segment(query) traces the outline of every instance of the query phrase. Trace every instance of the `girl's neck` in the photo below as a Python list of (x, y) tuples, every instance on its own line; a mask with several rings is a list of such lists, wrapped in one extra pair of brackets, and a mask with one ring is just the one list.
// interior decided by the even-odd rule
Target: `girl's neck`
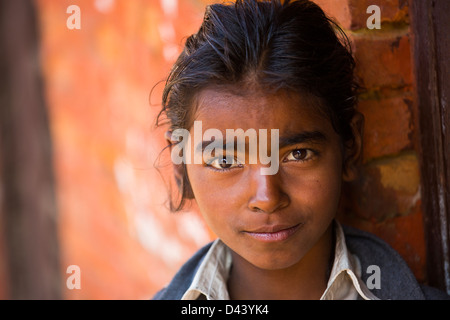
[(334, 259), (334, 240), (333, 223), (330, 226), (312, 249), (298, 262), (292, 266), (284, 269), (272, 270), (267, 270), (261, 269), (251, 264), (232, 251), (233, 260), (233, 264), (228, 282), (228, 289), (231, 300), (310, 300), (312, 299), (319, 300), (326, 288), (329, 276)]

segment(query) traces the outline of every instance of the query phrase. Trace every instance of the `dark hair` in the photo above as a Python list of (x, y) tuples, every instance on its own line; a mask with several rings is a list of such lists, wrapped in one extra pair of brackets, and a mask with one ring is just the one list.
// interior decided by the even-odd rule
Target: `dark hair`
[[(319, 108), (327, 114), (334, 128), (345, 143), (352, 143), (353, 135), (350, 124), (352, 117), (354, 116), (358, 85), (354, 76), (355, 63), (351, 53), (349, 41), (342, 29), (326, 15), (319, 6), (310, 1), (304, 0), (293, 1), (287, 0), (260, 1), (256, 0), (238, 0), (232, 4), (214, 4), (207, 7), (203, 22), (198, 32), (187, 38), (184, 49), (176, 61), (168, 78), (163, 92), (162, 109), (156, 121), (159, 126), (161, 116), (166, 115), (172, 131), (179, 128), (190, 129), (196, 97), (201, 90), (212, 86), (257, 84), (267, 90), (277, 91), (281, 89), (309, 94), (318, 98), (321, 102)], [(182, 209), (185, 198), (193, 198), (185, 168), (183, 181), (178, 181), (181, 192), (181, 202), (175, 209), (171, 204), (171, 209), (175, 211)]]

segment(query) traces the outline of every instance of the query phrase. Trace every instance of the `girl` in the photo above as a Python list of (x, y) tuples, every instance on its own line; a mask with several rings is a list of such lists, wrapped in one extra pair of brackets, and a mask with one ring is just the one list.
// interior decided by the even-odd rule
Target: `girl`
[[(343, 227), (335, 220), (341, 194), (341, 183), (355, 178), (362, 147), (363, 117), (355, 108), (358, 87), (353, 73), (355, 64), (350, 51), (349, 42), (342, 30), (316, 5), (309, 1), (277, 1), (238, 0), (232, 5), (215, 4), (208, 7), (200, 30), (186, 40), (185, 48), (176, 62), (166, 84), (160, 116), (166, 116), (171, 128), (166, 135), (172, 155), (181, 156), (182, 161), (174, 161), (175, 177), (181, 193), (181, 201), (171, 206), (175, 212), (182, 209), (186, 199), (195, 199), (205, 220), (218, 239), (200, 250), (184, 265), (168, 286), (156, 294), (155, 299), (417, 299), (442, 297), (441, 293), (419, 285), (404, 261), (387, 244), (369, 234)], [(273, 165), (264, 162), (250, 145), (268, 131), (279, 139), (270, 139), (258, 145), (276, 158), (276, 172), (263, 174), (261, 169)], [(229, 139), (228, 131), (238, 129), (242, 135)], [(194, 129), (194, 123), (201, 123), (201, 133)], [(234, 142), (241, 137), (241, 143), (234, 147)], [(190, 161), (200, 153), (199, 161)]]

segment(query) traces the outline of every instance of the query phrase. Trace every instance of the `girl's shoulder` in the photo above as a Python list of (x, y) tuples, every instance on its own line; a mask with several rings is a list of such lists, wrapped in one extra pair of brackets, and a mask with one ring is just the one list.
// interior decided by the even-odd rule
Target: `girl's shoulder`
[(419, 283), (411, 270), (403, 258), (386, 242), (373, 234), (347, 226), (343, 226), (347, 247), (350, 252), (359, 258), (361, 265), (361, 278), (366, 284), (373, 283), (374, 277), (378, 277), (379, 286), (368, 285), (369, 290), (380, 299), (403, 300), (417, 299), (421, 300), (430, 299), (450, 299), (450, 296), (444, 292), (437, 289), (425, 286)]
[(180, 300), (192, 282), (197, 270), (206, 254), (211, 246), (213, 242), (211, 242), (201, 248), (182, 266), (168, 285), (155, 294), (155, 296), (151, 299), (156, 300)]

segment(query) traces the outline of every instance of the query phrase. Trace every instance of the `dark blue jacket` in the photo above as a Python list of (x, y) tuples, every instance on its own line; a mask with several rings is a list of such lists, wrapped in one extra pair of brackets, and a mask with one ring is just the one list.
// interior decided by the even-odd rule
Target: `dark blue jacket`
[[(379, 266), (381, 274), (381, 282), (380, 289), (371, 289), (372, 293), (380, 299), (403, 300), (450, 299), (450, 296), (440, 290), (419, 284), (412, 272), (400, 255), (385, 242), (379, 238), (369, 233), (345, 226), (343, 226), (347, 247), (350, 252), (357, 255), (361, 263), (361, 278), (367, 284), (367, 278), (372, 274), (365, 272), (368, 266), (373, 265)], [(153, 299), (158, 300), (179, 300), (191, 284), (198, 268), (211, 245), (211, 243), (198, 250), (193, 257), (183, 265), (168, 286), (163, 289), (156, 294)]]

